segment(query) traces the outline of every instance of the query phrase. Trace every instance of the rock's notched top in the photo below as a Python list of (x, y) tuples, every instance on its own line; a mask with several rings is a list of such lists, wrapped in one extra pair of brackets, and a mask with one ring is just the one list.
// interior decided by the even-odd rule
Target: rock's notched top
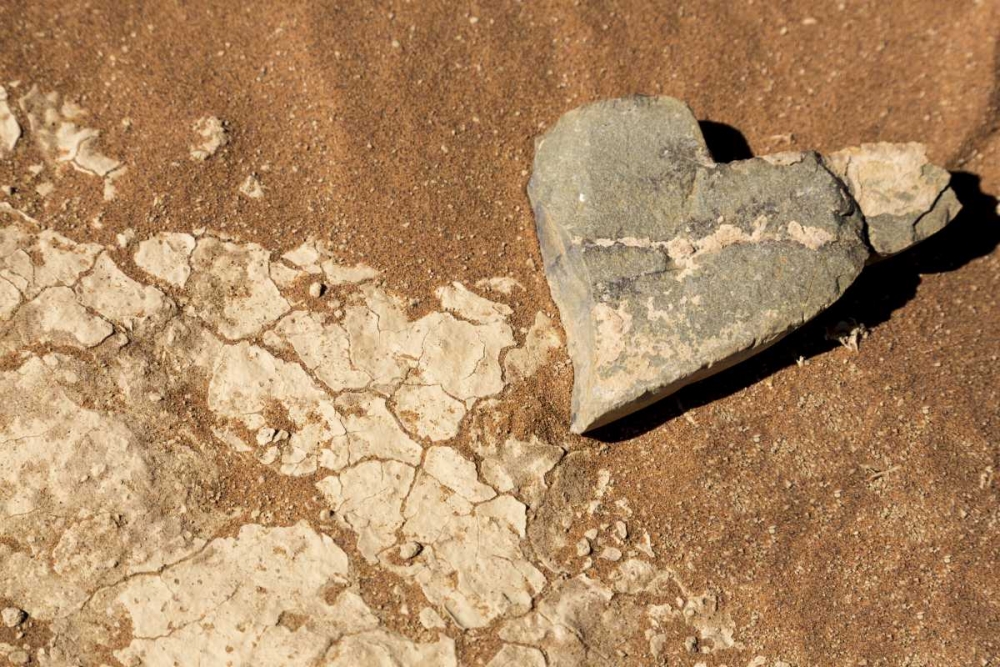
[(571, 429), (578, 434), (606, 424), (761, 351), (835, 302), (872, 259), (898, 252), (941, 229), (960, 209), (944, 170), (929, 164), (920, 144), (868, 144), (823, 157), (813, 152), (779, 154), (724, 164), (713, 162), (696, 119), (686, 104), (671, 98), (631, 97), (595, 103), (569, 112), (537, 142), (533, 174), (529, 186), (547, 277), (564, 325), (575, 372)]

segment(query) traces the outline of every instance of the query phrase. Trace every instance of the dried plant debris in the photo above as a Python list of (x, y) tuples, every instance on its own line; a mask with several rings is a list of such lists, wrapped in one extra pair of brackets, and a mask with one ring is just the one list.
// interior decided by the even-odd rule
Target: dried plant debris
[(779, 154), (723, 164), (712, 161), (695, 117), (686, 105), (672, 98), (631, 97), (595, 103), (569, 112), (537, 142), (534, 169), (529, 186), (547, 277), (562, 319), (575, 372), (571, 429), (578, 434), (606, 424), (765, 349), (836, 301), (871, 260), (900, 251), (940, 230), (960, 209), (944, 170), (929, 164), (920, 144), (869, 144), (823, 157), (811, 152)]
[[(209, 233), (163, 232), (113, 248), (72, 241), (5, 209), (0, 211), (0, 567), (0, 592), (6, 625), (44, 624), (51, 636), (44, 645), (15, 649), (40, 665), (113, 664), (451, 665), (460, 664), (456, 638), (468, 630), (492, 641), (482, 664), (607, 665), (622, 641), (638, 642), (650, 656), (698, 632), (706, 651), (736, 646), (735, 627), (708, 591), (695, 596), (655, 560), (648, 538), (613, 499), (613, 480), (562, 471), (580, 462), (558, 442), (504, 436), (482, 427), (472, 415), (494, 410), (512, 385), (528, 379), (560, 344), (552, 319), (538, 312), (530, 329), (514, 330), (511, 307), (455, 282), (437, 289), (438, 308), (411, 318), (404, 297), (386, 290), (371, 267), (341, 265), (327, 245), (310, 241), (280, 257), (261, 246)], [(243, 469), (270, 485), (297, 484), (321, 506), (319, 529), (299, 518), (275, 526), (239, 503), (218, 504), (234, 470)], [(620, 557), (596, 567), (562, 549), (568, 526), (575, 538), (593, 529), (595, 550), (612, 547)], [(397, 586), (398, 610), (368, 595), (374, 577)], [(312, 284), (336, 285), (335, 293), (309, 294)]]

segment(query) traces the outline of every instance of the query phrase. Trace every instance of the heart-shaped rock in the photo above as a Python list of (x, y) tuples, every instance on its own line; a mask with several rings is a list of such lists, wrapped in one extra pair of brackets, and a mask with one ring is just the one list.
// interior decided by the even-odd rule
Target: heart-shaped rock
[(941, 228), (958, 209), (944, 171), (927, 164), (921, 145), (876, 145), (845, 151), (827, 163), (817, 153), (787, 153), (723, 164), (713, 162), (695, 117), (684, 103), (671, 98), (632, 97), (595, 103), (569, 112), (537, 142), (533, 174), (529, 186), (547, 278), (562, 319), (575, 372), (571, 429), (579, 434), (633, 412), (693, 382), (720, 371), (766, 348), (837, 300), (873, 256), (866, 220), (851, 192), (865, 192), (888, 226), (884, 254), (898, 251)]

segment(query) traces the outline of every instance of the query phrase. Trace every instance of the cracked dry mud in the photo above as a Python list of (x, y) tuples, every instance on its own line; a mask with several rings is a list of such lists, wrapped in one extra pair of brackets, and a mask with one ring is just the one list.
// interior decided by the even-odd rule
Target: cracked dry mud
[[(439, 309), (409, 320), (399, 297), (379, 287), (375, 271), (338, 265), (319, 244), (307, 243), (279, 257), (260, 247), (207, 234), (162, 234), (114, 249), (74, 241), (6, 214), (0, 233), (0, 281), (2, 293), (0, 408), (1, 594), (50, 627), (53, 640), (36, 655), (41, 665), (77, 664), (105, 654), (125, 665), (217, 664), (246, 665), (456, 664), (454, 641), (444, 630), (489, 629), (505, 642), (488, 664), (582, 664), (599, 645), (589, 634), (640, 632), (641, 619), (653, 651), (670, 637), (656, 627), (677, 618), (697, 632), (708, 650), (733, 646), (733, 626), (711, 595), (689, 592), (674, 572), (656, 567), (653, 551), (618, 520), (611, 563), (592, 577), (590, 558), (576, 574), (548, 564), (565, 544), (560, 522), (574, 518), (568, 508), (542, 510), (550, 482), (560, 487), (561, 442), (496, 440), (475, 429), (464, 447), (454, 444), (460, 430), (482, 404), (533, 372), (559, 343), (552, 322), (543, 313), (518, 341), (509, 322), (511, 308), (454, 283), (438, 289)], [(285, 527), (267, 527), (235, 512), (213, 512), (203, 504), (231, 459), (245, 460), (283, 476), (307, 477), (327, 506), (338, 540), (304, 521)], [(420, 595), (420, 608), (411, 610), (428, 629), (415, 637), (384, 627), (357, 589), (361, 560)], [(302, 286), (316, 280), (341, 283), (337, 299), (304, 297)], [(194, 421), (175, 414), (170, 398), (198, 407)], [(606, 478), (589, 499), (595, 512), (610, 481)], [(230, 537), (214, 536), (228, 524)]]

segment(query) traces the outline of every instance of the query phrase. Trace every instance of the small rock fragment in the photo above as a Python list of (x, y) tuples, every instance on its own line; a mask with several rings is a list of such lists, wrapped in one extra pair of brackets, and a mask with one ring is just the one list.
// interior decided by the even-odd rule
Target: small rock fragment
[(896, 144), (883, 142), (865, 144), (835, 152), (824, 157), (826, 163), (844, 182), (857, 202), (866, 221), (869, 243), (880, 258), (898, 253), (939, 231), (958, 213), (961, 207), (954, 192), (949, 187), (950, 175), (946, 170), (929, 163), (924, 145), (917, 143)]
[(437, 611), (430, 607), (424, 607), (419, 614), (419, 621), (424, 628), (429, 630), (438, 629), (442, 629), (446, 627), (445, 622)]
[(420, 554), (424, 547), (420, 543), (412, 541), (403, 543), (399, 548), (399, 555), (402, 560), (411, 560)]
[(313, 298), (320, 298), (324, 294), (326, 290), (324, 285), (318, 282), (310, 283), (309, 290), (309, 295)]
[(833, 340), (838, 342), (846, 348), (854, 352), (859, 350), (860, 342), (869, 336), (868, 328), (863, 324), (859, 324), (853, 321), (848, 322), (842, 321), (837, 323), (832, 329), (828, 330), (826, 336), (827, 340)]
[(620, 560), (623, 555), (620, 549), (613, 547), (605, 547), (598, 556), (602, 559), (607, 560), (615, 562)]
[(13, 152), (13, 151), (21, 135), (21, 129), (8, 104), (8, 95), (4, 87), (0, 85), (0, 159)]
[(27, 618), (27, 613), (22, 609), (15, 607), (5, 607), (0, 613), (3, 623), (8, 628), (14, 628), (20, 626)]
[(261, 427), (256, 434), (256, 441), (258, 445), (263, 446), (269, 444), (275, 439), (276, 431), (275, 429), (268, 427)]
[(203, 161), (214, 155), (220, 148), (228, 144), (228, 134), (224, 122), (215, 116), (201, 118), (195, 122), (192, 129), (200, 136), (201, 141), (190, 148), (190, 155), (193, 160)]
[(240, 193), (249, 198), (254, 199), (261, 199), (264, 195), (264, 190), (259, 180), (256, 175), (250, 173), (239, 188)]
[(628, 536), (628, 532), (627, 525), (624, 521), (618, 520), (614, 522), (613, 531), (613, 535), (620, 543), (626, 540)]

